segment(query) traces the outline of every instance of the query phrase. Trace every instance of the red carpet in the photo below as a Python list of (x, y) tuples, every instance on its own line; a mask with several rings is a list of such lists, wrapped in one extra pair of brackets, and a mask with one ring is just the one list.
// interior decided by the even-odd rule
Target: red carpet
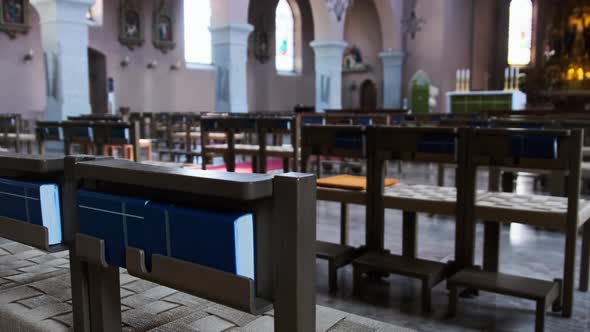
[[(267, 161), (267, 172), (271, 172), (283, 169), (283, 159), (269, 158)], [(242, 163), (236, 163), (236, 173), (252, 173), (252, 162), (244, 162)], [(207, 170), (222, 171), (226, 171), (226, 167), (223, 163), (223, 165), (215, 165), (207, 166)]]

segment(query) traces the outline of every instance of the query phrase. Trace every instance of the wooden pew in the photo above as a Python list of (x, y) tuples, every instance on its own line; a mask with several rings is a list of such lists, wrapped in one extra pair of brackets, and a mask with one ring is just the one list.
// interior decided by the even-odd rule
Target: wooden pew
[[(299, 146), (300, 142), (300, 118), (295, 116), (290, 116), (282, 115), (274, 116), (266, 114), (257, 119), (259, 151), (260, 169), (260, 173), (267, 173), (267, 161), (269, 157), (279, 158), (283, 159), (283, 168), (284, 172), (289, 172), (291, 168), (290, 163), (293, 160), (293, 167), (295, 171), (299, 171), (300, 150)], [(291, 144), (285, 146), (282, 139), (284, 135), (289, 135)], [(268, 135), (272, 135), (273, 144), (267, 145)]]
[[(140, 128), (139, 122), (93, 122), (92, 127), (96, 154), (106, 156), (115, 156), (118, 149), (123, 149), (123, 158), (134, 161), (141, 161), (141, 145), (139, 136)], [(151, 142), (147, 142), (147, 152), (148, 160), (151, 159)]]
[[(326, 156), (361, 159), (366, 159), (366, 128), (361, 126), (339, 126), (335, 125), (317, 126), (308, 125), (302, 128), (301, 139), (301, 172), (307, 172), (311, 156), (315, 156), (317, 164), (317, 177), (321, 178), (320, 156)], [(317, 187), (317, 199), (340, 203), (341, 207), (340, 244), (317, 241), (316, 246), (316, 256), (321, 259), (329, 260), (329, 283), (330, 291), (335, 291), (339, 288), (337, 282), (338, 278), (337, 272), (339, 268), (348, 264), (362, 253), (364, 249), (352, 248), (348, 243), (349, 204), (366, 205), (367, 197), (367, 192), (363, 190), (352, 190)]]
[[(34, 155), (26, 155), (14, 153), (0, 153), (0, 178), (19, 181), (37, 183), (52, 183), (57, 185), (63, 189), (64, 181), (64, 161), (63, 156), (46, 157)], [(18, 220), (4, 216), (0, 216), (0, 237), (5, 238), (35, 247), (42, 250), (52, 252), (61, 251), (65, 249), (64, 245), (72, 239), (64, 235), (62, 243), (54, 243), (50, 244), (48, 227), (32, 223), (30, 220)], [(24, 199), (27, 211), (27, 217), (30, 217), (29, 210), (34, 202), (40, 199), (26, 196)], [(64, 234), (70, 231), (70, 224), (61, 222), (61, 229), (51, 230), (59, 233)], [(63, 212), (64, 203), (63, 190), (60, 190), (60, 200), (61, 204), (60, 208)]]
[[(360, 294), (361, 276), (366, 273), (394, 273), (422, 280), (422, 310), (424, 314), (431, 313), (431, 289), (446, 278), (451, 272), (451, 264), (421, 259), (417, 257), (417, 213), (425, 213), (455, 216), (459, 223), (462, 210), (458, 197), (463, 193), (461, 177), (463, 171), (464, 141), (455, 128), (418, 127), (377, 127), (368, 127), (367, 206), (367, 252), (353, 261), (354, 275), (354, 293)], [(431, 163), (458, 164), (456, 186), (450, 187), (400, 184), (384, 189), (383, 185), (387, 168), (387, 164), (389, 160)], [(385, 209), (398, 209), (403, 211), (403, 247), (401, 255), (388, 253), (384, 247), (384, 225)], [(457, 241), (455, 251), (456, 258), (460, 256), (462, 251), (461, 241)], [(457, 233), (459, 240), (461, 235)]]
[(200, 114), (179, 113), (177, 114), (170, 114), (167, 118), (168, 122), (167, 127), (167, 147), (163, 149), (158, 149), (159, 159), (162, 162), (164, 155), (169, 155), (171, 161), (176, 161), (179, 157), (184, 156), (188, 163), (192, 163), (196, 157), (201, 156), (201, 151), (198, 150), (198, 146), (201, 140), (200, 123)]
[[(229, 114), (223, 114), (219, 115), (205, 115), (201, 117), (201, 146), (203, 158), (202, 167), (204, 171), (207, 167), (206, 160), (215, 155), (221, 155), (225, 158), (226, 167), (228, 172), (235, 172), (236, 160), (236, 155), (250, 156), (252, 159), (252, 164), (253, 172), (257, 173), (260, 169), (259, 160), (260, 148), (259, 144), (252, 144), (248, 142), (241, 142), (249, 136), (258, 136), (258, 129), (256, 116)], [(221, 135), (227, 139), (225, 143), (217, 143), (211, 144), (212, 135)]]
[[(590, 217), (590, 202), (580, 199), (580, 169), (582, 141), (582, 130), (547, 130), (465, 129), (467, 144), (466, 172), (463, 176), (466, 186), (464, 219), (461, 227), (467, 256), (466, 262), (473, 261), (475, 246), (475, 220), (479, 219), (497, 223), (516, 222), (564, 232), (566, 239), (563, 280), (547, 281), (499, 273), (499, 237), (486, 235), (484, 245), (484, 271), (468, 266), (449, 279), (450, 295), (450, 313), (455, 315), (458, 287), (465, 287), (529, 299), (537, 302), (536, 331), (543, 331), (545, 311), (552, 304), (554, 311), (559, 311), (563, 300), (562, 316), (571, 317), (573, 310), (574, 282), (577, 234), (580, 228), (584, 228), (583, 247), (587, 250), (582, 254), (581, 289), (587, 291), (588, 285), (590, 227), (586, 222)], [(506, 168), (517, 168), (547, 172), (562, 172), (568, 174), (567, 198), (492, 192), (476, 195), (476, 172), (479, 167)]]
[[(81, 188), (102, 193), (135, 197), (192, 208), (225, 211), (240, 211), (253, 213), (255, 218), (256, 250), (255, 280), (160, 254), (152, 254), (151, 262), (146, 262), (145, 248), (127, 246), (123, 248), (126, 258), (125, 266), (131, 275), (169, 287), (256, 315), (274, 307), (274, 331), (306, 332), (315, 330), (315, 259), (313, 250), (316, 223), (315, 176), (299, 174), (288, 174), (276, 176), (217, 173), (143, 165), (122, 160), (106, 160), (94, 162), (78, 162), (66, 158), (66, 199), (69, 211), (78, 211), (77, 193)], [(118, 267), (109, 265), (105, 258), (105, 240), (74, 231), (76, 244), (71, 254), (71, 265), (75, 331), (121, 331), (121, 309)], [(79, 226), (77, 212), (68, 216), (70, 222)]]
[(4, 115), (0, 115), (0, 144), (5, 144), (9, 146), (13, 145), (16, 153), (20, 152), (22, 143), (26, 144), (28, 153), (32, 154), (32, 144), (35, 140), (35, 135), (23, 132), (23, 121), (20, 114), (6, 114)]
[(46, 151), (46, 142), (59, 142), (64, 144), (64, 154), (65, 152), (65, 141), (63, 126), (61, 122), (47, 121), (39, 121), (36, 125), (36, 135), (38, 150), (39, 155), (45, 155)]

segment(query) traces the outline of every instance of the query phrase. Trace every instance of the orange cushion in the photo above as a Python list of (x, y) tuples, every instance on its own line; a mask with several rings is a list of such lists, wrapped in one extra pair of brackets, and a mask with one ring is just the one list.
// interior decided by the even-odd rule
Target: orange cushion
[[(341, 175), (334, 176), (320, 179), (317, 180), (317, 185), (321, 187), (327, 187), (343, 189), (354, 190), (366, 190), (367, 186), (367, 178), (363, 176)], [(385, 187), (392, 186), (400, 182), (400, 180), (396, 179), (386, 178), (384, 184)]]

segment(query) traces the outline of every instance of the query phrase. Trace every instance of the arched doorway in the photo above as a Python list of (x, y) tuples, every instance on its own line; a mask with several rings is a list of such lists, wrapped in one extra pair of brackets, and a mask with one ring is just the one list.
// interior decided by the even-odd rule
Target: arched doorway
[(94, 114), (103, 114), (108, 113), (108, 100), (107, 77), (107, 71), (106, 56), (102, 53), (94, 49), (90, 48), (88, 50), (89, 78), (90, 100), (92, 112)]
[(378, 101), (377, 88), (375, 82), (370, 79), (365, 79), (361, 85), (360, 92), (360, 109), (368, 112), (373, 111), (377, 109)]

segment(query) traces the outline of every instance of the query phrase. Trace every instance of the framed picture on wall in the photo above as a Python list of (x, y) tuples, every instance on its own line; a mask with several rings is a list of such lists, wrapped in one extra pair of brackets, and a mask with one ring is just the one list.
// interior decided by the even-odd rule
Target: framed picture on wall
[(153, 28), (152, 35), (154, 47), (160, 50), (164, 53), (175, 48), (175, 42), (174, 25), (175, 21), (168, 1), (164, 0), (160, 0), (158, 5), (155, 7), (153, 17)]
[(144, 28), (143, 13), (142, 0), (121, 0), (119, 16), (119, 42), (132, 50), (137, 47), (141, 47), (144, 42)]
[(0, 30), (8, 34), (11, 39), (16, 37), (19, 32), (25, 34), (30, 30), (29, 19), (29, 0), (0, 0)]

